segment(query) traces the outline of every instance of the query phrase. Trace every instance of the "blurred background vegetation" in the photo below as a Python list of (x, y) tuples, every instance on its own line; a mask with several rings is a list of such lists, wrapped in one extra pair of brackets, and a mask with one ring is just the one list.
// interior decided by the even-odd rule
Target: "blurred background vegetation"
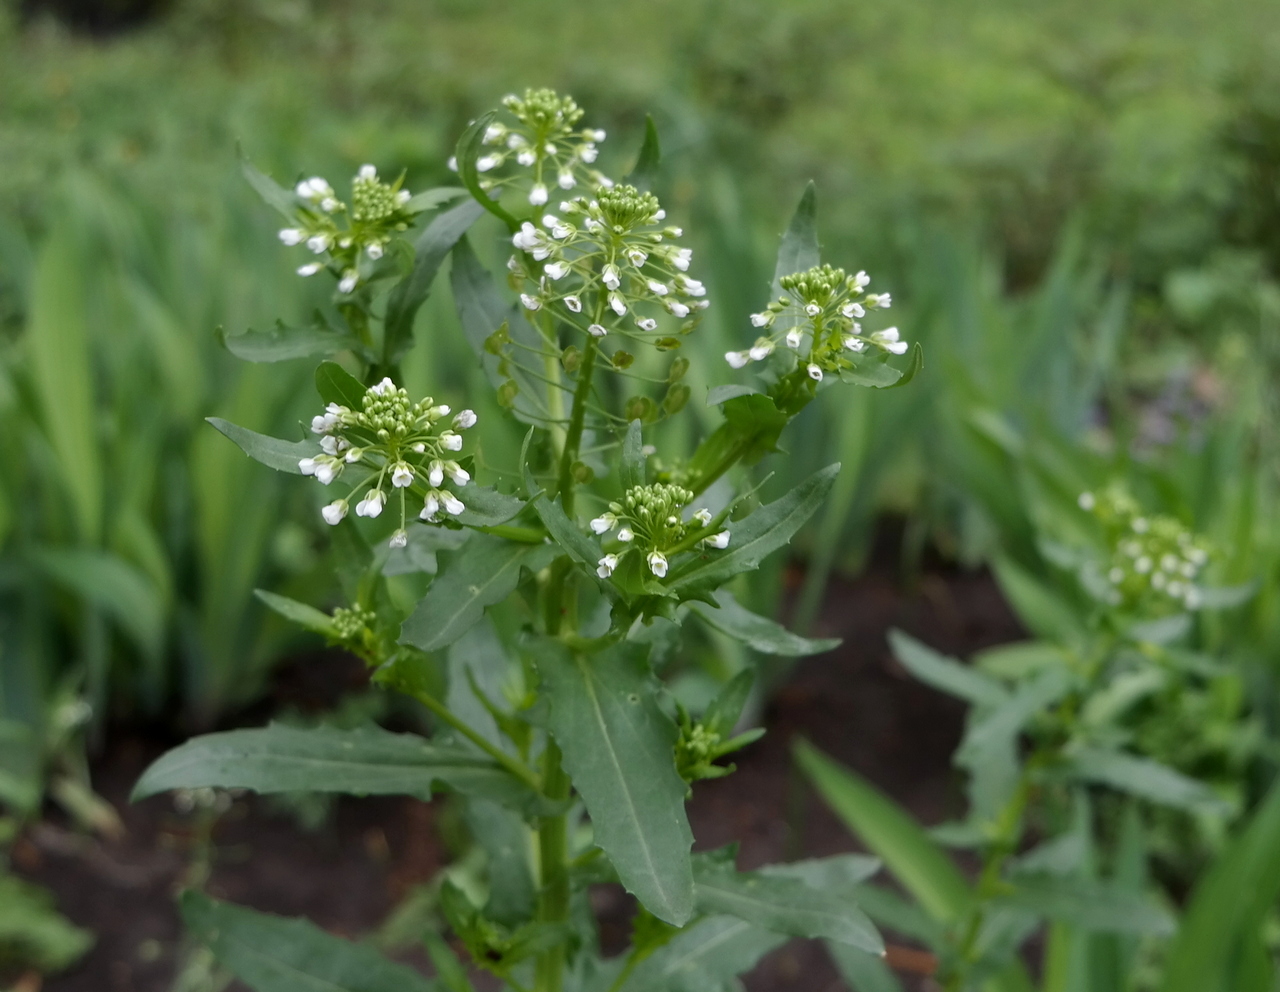
[[(1276, 740), (1280, 597), (1276, 408), (1280, 363), (1280, 6), (1264, 0), (1023, 4), (1002, 0), (851, 5), (821, 0), (668, 0), (626, 5), (557, 0), (30, 0), (0, 6), (0, 549), (0, 801), (18, 818), (35, 814), (47, 792), (88, 824), (111, 821), (88, 788), (84, 756), (115, 718), (186, 731), (211, 725), (256, 699), (273, 662), (298, 644), (251, 596), (255, 586), (322, 600), (331, 586), (310, 487), (283, 485), (201, 422), (210, 414), (288, 437), (311, 402), (305, 363), (248, 366), (227, 355), (217, 336), (303, 319), (324, 290), (295, 278), (268, 215), (238, 175), (236, 146), (282, 183), (306, 173), (341, 181), (367, 160), (418, 190), (451, 181), (444, 164), (464, 123), (511, 90), (544, 84), (572, 93), (609, 136), (604, 171), (623, 173), (651, 111), (664, 141), (663, 199), (702, 251), (713, 307), (697, 339), (692, 386), (725, 381), (721, 353), (752, 338), (746, 316), (765, 302), (777, 237), (808, 178), (817, 180), (824, 257), (891, 288), (904, 337), (925, 342), (926, 368), (911, 390), (813, 404), (777, 488), (838, 456), (846, 465), (831, 505), (796, 545), (808, 562), (791, 623), (809, 627), (832, 569), (853, 573), (866, 561), (873, 525), (887, 513), (903, 518), (903, 571), (909, 577), (927, 546), (967, 566), (1010, 560), (1049, 585), (1056, 573), (1039, 537), (1080, 489), (1121, 478), (1151, 509), (1174, 514), (1218, 542), (1220, 585), (1256, 581), (1258, 593), (1230, 622), (1203, 622), (1201, 644), (1232, 661), (1246, 711)], [(411, 390), (454, 388), (479, 379), (442, 288), (425, 307), (406, 372)], [(741, 592), (758, 610), (776, 608), (783, 566), (775, 563)], [(694, 676), (719, 679), (751, 661), (723, 646)]]

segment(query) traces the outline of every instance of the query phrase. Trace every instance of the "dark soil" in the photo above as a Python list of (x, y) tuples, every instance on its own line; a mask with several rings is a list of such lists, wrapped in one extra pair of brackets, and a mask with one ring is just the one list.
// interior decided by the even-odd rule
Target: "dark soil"
[[(127, 793), (147, 763), (174, 742), (119, 737), (94, 767), (94, 787), (118, 809), (126, 828), (123, 838), (109, 843), (71, 832), (52, 818), (27, 833), (13, 851), (18, 871), (52, 890), (64, 914), (97, 934), (97, 945), (74, 970), (45, 980), (44, 992), (168, 992), (184, 946), (172, 896), (182, 885), (203, 881), (210, 894), (272, 913), (307, 916), (330, 932), (353, 937), (373, 930), (415, 885), (428, 882), (447, 859), (439, 807), (401, 798), (341, 800), (321, 828), (309, 830), (271, 801), (245, 796), (217, 819), (205, 812), (178, 813), (170, 796), (127, 805)], [(896, 626), (941, 649), (963, 656), (979, 648), (1016, 639), (1023, 635), (989, 575), (936, 568), (905, 590), (891, 567), (875, 566), (857, 581), (833, 583), (818, 633), (845, 639), (837, 651), (801, 661), (764, 711), (767, 737), (739, 755), (737, 774), (699, 785), (689, 808), (699, 849), (740, 842), (739, 867), (856, 849), (852, 838), (792, 769), (788, 745), (800, 735), (873, 781), (929, 824), (959, 813), (958, 785), (948, 762), (961, 730), (962, 707), (909, 679), (887, 650), (886, 631)], [(844, 988), (819, 943), (795, 940), (767, 957), (746, 982), (753, 992), (800, 988), (820, 992)], [(344, 659), (330, 656), (283, 668), (271, 705), (317, 704), (317, 686), (358, 683), (360, 670)], [(620, 890), (602, 889), (594, 894), (607, 944), (624, 940), (631, 902)]]

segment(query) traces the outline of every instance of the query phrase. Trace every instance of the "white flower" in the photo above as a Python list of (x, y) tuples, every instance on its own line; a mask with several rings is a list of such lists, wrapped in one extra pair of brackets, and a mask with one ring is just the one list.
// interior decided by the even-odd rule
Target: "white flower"
[(619, 530), (616, 536), (619, 541), (627, 543), (634, 539), (634, 533), (630, 528), (622, 527)]
[(345, 461), (349, 464), (353, 464), (361, 460), (363, 456), (363, 450), (357, 447), (353, 447), (346, 452)]
[(865, 288), (870, 283), (870, 278), (865, 271), (860, 271), (855, 274), (855, 285), (858, 290)]
[(374, 260), (380, 259), (384, 253), (384, 249), (382, 245), (376, 242), (368, 245), (366, 251), (369, 257)]
[(327, 434), (321, 438), (321, 447), (325, 454), (331, 456), (337, 456), (350, 446), (349, 442), (342, 438)]
[(445, 466), (448, 472), (455, 485), (464, 486), (470, 481), (471, 477), (468, 472), (456, 463), (450, 462)]
[(602, 578), (609, 578), (616, 568), (619, 560), (615, 554), (607, 554), (598, 560), (597, 575)]
[(844, 347), (848, 350), (855, 352), (861, 352), (865, 349), (866, 343), (853, 335), (848, 335), (843, 340)]
[(406, 547), (408, 542), (408, 535), (406, 530), (402, 528), (394, 532), (389, 541), (389, 547), (394, 549)]
[(840, 309), (841, 314), (847, 318), (863, 318), (865, 315), (865, 311), (862, 305), (851, 301), (844, 304)]
[(370, 388), (370, 391), (381, 396), (396, 392), (395, 384), (390, 377), (384, 377), (381, 381)]
[(878, 295), (869, 293), (866, 298), (868, 305), (877, 307), (881, 309), (886, 309), (890, 308), (892, 302), (890, 293), (883, 293)]
[(583, 132), (594, 142), (603, 142), (606, 138), (606, 131), (602, 129), (589, 129)]
[(361, 502), (357, 504), (356, 511), (358, 516), (376, 518), (382, 511), (386, 501), (386, 495), (380, 490), (371, 490)]
[(629, 248), (625, 253), (628, 259), (635, 267), (640, 268), (645, 264), (648, 258), (648, 253), (637, 247)]
[(520, 299), (523, 305), (530, 311), (537, 311), (541, 306), (541, 301), (535, 297), (528, 294), (521, 294)]
[(664, 284), (655, 280), (648, 280), (647, 285), (651, 292), (658, 296), (664, 296), (668, 295), (670, 291), (668, 287)]
[(441, 493), (441, 501), (445, 510), (448, 514), (456, 516), (462, 513), (465, 509), (465, 505), (453, 495), (446, 491)]
[(735, 369), (742, 369), (748, 362), (748, 356), (746, 352), (727, 352), (724, 357), (729, 365)]
[(564, 297), (563, 301), (565, 305), (571, 312), (578, 313), (582, 311), (582, 303), (580, 298), (574, 294)]
[(819, 382), (823, 380), (823, 372), (821, 368), (814, 363), (810, 363), (807, 367), (806, 371), (810, 378)]
[(440, 436), (439, 440), (441, 447), (451, 451), (460, 451), (463, 445), (463, 440), (461, 436), (445, 430)]
[(708, 526), (713, 518), (710, 510), (706, 508), (701, 508), (692, 514), (691, 519), (699, 523), (703, 527)]
[(451, 407), (446, 404), (441, 404), (430, 407), (427, 411), (426, 416), (433, 422), (447, 416), (451, 411)]
[(619, 316), (625, 315), (627, 311), (626, 306), (620, 295), (614, 292), (610, 292), (608, 298), (608, 303), (611, 309)]
[(594, 534), (598, 535), (606, 533), (618, 524), (616, 515), (608, 511), (600, 516), (591, 520), (589, 525)]
[(541, 183), (535, 183), (528, 194), (528, 200), (530, 204), (537, 206), (547, 203), (548, 199), (548, 190), (545, 184)]
[(278, 232), (279, 241), (288, 246), (295, 246), (301, 243), (304, 236), (304, 232), (295, 228), (285, 228)]
[(904, 354), (908, 349), (908, 342), (901, 341), (897, 327), (891, 327), (880, 331), (872, 333), (870, 337), (873, 342), (891, 353), (898, 355)]
[(507, 133), (506, 127), (499, 123), (494, 123), (487, 127), (482, 140), (483, 144), (495, 144), (501, 141)]
[(439, 510), (440, 506), (437, 496), (433, 493), (429, 493), (425, 499), (424, 506), (419, 515), (422, 520), (432, 521)]
[(598, 156), (598, 150), (590, 143), (586, 143), (580, 149), (578, 153), (583, 162), (590, 164), (594, 162)]
[(663, 578), (667, 574), (668, 566), (668, 562), (665, 556), (661, 552), (653, 551), (647, 557), (647, 562), (650, 569), (656, 577)]
[(392, 486), (399, 488), (404, 488), (412, 485), (414, 480), (414, 474), (412, 468), (406, 463), (402, 461), (396, 463), (393, 469), (392, 478)]
[(454, 426), (460, 430), (468, 429), (476, 424), (478, 418), (474, 411), (470, 409), (464, 409), (453, 419)]
[(677, 277), (676, 284), (679, 289), (686, 294), (695, 297), (699, 297), (704, 296), (706, 292), (704, 284), (699, 280), (691, 279), (682, 275)]
[(642, 330), (647, 331), (654, 331), (657, 327), (657, 321), (652, 318), (641, 318), (637, 317), (636, 322), (637, 326)]
[(553, 280), (558, 280), (567, 275), (570, 271), (569, 265), (563, 261), (556, 261), (545, 266), (544, 271), (547, 276)]
[(763, 328), (771, 325), (774, 319), (774, 313), (766, 311), (765, 312), (755, 313), (750, 316), (751, 324), (757, 328)]
[(688, 248), (678, 248), (671, 252), (668, 259), (673, 266), (682, 272), (687, 271), (691, 262), (692, 250)]
[[(571, 236), (575, 230), (573, 226), (564, 222), (556, 221), (550, 228), (551, 236), (559, 240), (562, 240)], [(546, 218), (543, 219), (545, 224)]]
[(363, 164), (358, 171), (358, 178), (368, 181), (375, 180), (377, 177), (376, 167), (371, 164)]
[(822, 308), (815, 303), (808, 303), (804, 309), (806, 314), (811, 317), (818, 316), (821, 312)]
[(298, 463), (299, 471), (305, 476), (312, 476), (316, 474), (317, 464), (317, 459), (310, 457), (302, 458)]
[(798, 326), (788, 331), (785, 337), (786, 342), (789, 347), (793, 349), (797, 349), (801, 346), (802, 340), (802, 331)]
[(753, 346), (747, 353), (751, 361), (760, 361), (769, 356), (774, 349), (773, 343), (769, 341), (762, 341)]
[(500, 164), (502, 160), (500, 155), (494, 154), (491, 154), (478, 157), (475, 164), (477, 171), (482, 172), (486, 172), (491, 170)]
[(532, 223), (526, 221), (522, 225), (521, 230), (512, 237), (512, 242), (514, 246), (522, 250), (530, 252), (536, 260), (544, 260), (550, 255), (552, 247), (545, 234), (537, 229)]
[(336, 525), (344, 519), (348, 512), (349, 506), (347, 501), (343, 499), (339, 499), (323, 507), (321, 511), (322, 516), (326, 523), (332, 526)]
[(730, 539), (730, 531), (723, 531), (706, 539), (706, 544), (711, 547), (717, 549), (724, 549), (729, 545)]
[(331, 246), (331, 240), (329, 235), (321, 233), (313, 236), (308, 239), (306, 243), (308, 248), (317, 254), (324, 252)]
[(444, 476), (444, 469), (443, 462), (438, 459), (431, 462), (428, 468), (428, 481), (433, 488), (438, 488), (442, 485)]
[(595, 337), (604, 337), (607, 333), (607, 329), (602, 325), (597, 323), (593, 323), (588, 326), (588, 332)]
[(322, 263), (315, 262), (301, 265), (296, 271), (298, 275), (304, 277), (309, 277), (319, 272), (323, 267)]
[(338, 290), (342, 293), (347, 294), (353, 291), (357, 284), (359, 276), (357, 270), (353, 269), (349, 269), (344, 271), (343, 275), (338, 284)]
[(689, 307), (682, 303), (672, 300), (666, 300), (665, 305), (667, 310), (678, 318), (684, 318), (690, 313)]
[(512, 255), (508, 259), (506, 264), (507, 270), (513, 273), (517, 273), (521, 271), (522, 267), (520, 262), (516, 256)]
[(519, 165), (526, 167), (534, 166), (536, 159), (535, 151), (526, 148), (519, 151), (516, 157)]
[(618, 290), (620, 283), (620, 273), (616, 265), (610, 263), (604, 266), (601, 277), (604, 284), (611, 290)]
[(412, 194), (406, 189), (400, 189), (395, 195), (396, 203), (401, 206), (407, 204), (412, 198)]
[(1077, 503), (1080, 508), (1085, 511), (1092, 511), (1096, 505), (1096, 498), (1093, 493), (1087, 491), (1081, 493), (1077, 499)]
[(572, 189), (576, 184), (575, 178), (571, 169), (563, 168), (558, 171), (557, 183), (559, 187), (565, 190)]
[(450, 156), (447, 160), (446, 165), (449, 170), (456, 173), (458, 170), (458, 166), (456, 156)]

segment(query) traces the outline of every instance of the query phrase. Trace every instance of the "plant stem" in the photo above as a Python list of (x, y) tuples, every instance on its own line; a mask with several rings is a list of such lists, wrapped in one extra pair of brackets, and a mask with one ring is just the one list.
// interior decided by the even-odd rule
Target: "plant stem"
[[(538, 834), (541, 881), (538, 919), (543, 923), (560, 924), (567, 922), (569, 916), (570, 894), (568, 864), (567, 813), (541, 818)], [(562, 801), (570, 795), (570, 781), (562, 766), (560, 749), (549, 735), (543, 757), (543, 793), (551, 801)], [(540, 992), (561, 992), (565, 959), (565, 942), (557, 941), (554, 945), (541, 953), (536, 964), (536, 989)]]
[(577, 460), (584, 426), (586, 409), (591, 389), (591, 382), (598, 349), (597, 339), (593, 336), (587, 339), (578, 373), (578, 380), (573, 399), (573, 404), (561, 459), (559, 478), (559, 487), (564, 510), (572, 519), (574, 492), (572, 468)]
[(415, 690), (411, 695), (434, 714), (492, 757), (499, 765), (533, 789), (538, 791), (542, 785), (537, 775), (525, 764), (500, 749), (487, 740), (449, 710), (447, 706), (425, 691)]

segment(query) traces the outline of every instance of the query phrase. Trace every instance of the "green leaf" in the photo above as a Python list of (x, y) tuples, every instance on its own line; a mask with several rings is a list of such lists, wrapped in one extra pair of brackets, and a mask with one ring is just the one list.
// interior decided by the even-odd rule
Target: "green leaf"
[(1241, 965), (1252, 957), (1251, 945), (1259, 939), (1280, 890), (1280, 784), (1274, 784), (1245, 827), (1229, 843), (1194, 888), (1187, 903), (1177, 937), (1169, 948), (1160, 992), (1239, 992), (1241, 986), (1236, 977)]
[(1070, 606), (1031, 574), (1008, 557), (1001, 557), (993, 563), (1000, 588), (1013, 607), (1022, 623), (1033, 633), (1048, 640), (1069, 644), (1076, 644), (1084, 637), (1081, 622)]
[(758, 615), (741, 606), (729, 591), (722, 589), (713, 594), (719, 608), (713, 608), (703, 603), (695, 602), (690, 604), (691, 611), (710, 626), (762, 653), (794, 657), (811, 655), (831, 650), (841, 643), (840, 639), (809, 639), (793, 633), (774, 621)]
[(263, 589), (254, 589), (255, 596), (271, 609), (287, 619), (310, 631), (331, 637), (336, 634), (331, 617), (314, 607)]
[(807, 270), (820, 264), (820, 253), (816, 224), (816, 186), (811, 180), (806, 186), (798, 205), (782, 238), (776, 262), (772, 292), (775, 299), (783, 293), (780, 281), (783, 276)]
[(467, 975), (466, 969), (459, 957), (442, 937), (433, 930), (427, 930), (423, 935), (423, 941), (440, 985), (449, 992), (476, 992)]
[(724, 403), (731, 399), (747, 395), (755, 395), (763, 393), (760, 389), (754, 386), (746, 384), (726, 384), (709, 388), (706, 404), (707, 407), (713, 407)]
[(697, 908), (701, 913), (731, 915), (769, 931), (802, 937), (832, 939), (878, 954), (883, 952), (883, 943), (875, 927), (851, 899), (848, 892), (832, 892), (813, 887), (799, 878), (753, 872), (739, 872), (722, 859), (703, 855), (693, 860)]
[(352, 943), (327, 933), (305, 919), (287, 919), (214, 900), (195, 890), (187, 890), (181, 896), (181, 911), (188, 930), (198, 940), (208, 945), (217, 960), (256, 992), (438, 992), (439, 985), (406, 966), (389, 961), (370, 946)]
[(786, 941), (786, 937), (763, 930), (733, 917), (717, 916), (701, 920), (678, 934), (668, 943), (654, 952), (637, 967), (617, 992), (729, 992), (738, 986), (734, 981), (736, 976), (750, 970), (766, 954)]
[(8, 874), (0, 874), (0, 946), (6, 953), (6, 963), (10, 965), (30, 965), (47, 974), (64, 970), (80, 959), (94, 943), (94, 934), (76, 927), (57, 912), (52, 896), (44, 890)]
[(827, 942), (825, 946), (840, 975), (853, 992), (903, 992), (903, 987), (882, 957), (870, 954), (852, 946), (835, 942)]
[(778, 438), (789, 421), (787, 414), (777, 408), (772, 398), (766, 395), (750, 394), (726, 400), (723, 404), (723, 412), (728, 427), (743, 445), (742, 461), (746, 464), (753, 464), (768, 454), (776, 451)]
[(773, 503), (762, 506), (747, 517), (728, 526), (731, 534), (729, 548), (723, 552), (707, 551), (689, 564), (680, 566), (667, 583), (667, 589), (683, 599), (708, 596), (733, 575), (756, 568), (766, 555), (785, 545), (824, 500), (840, 467), (838, 462), (816, 472)]
[(643, 451), (642, 424), (639, 419), (631, 421), (623, 443), (619, 470), (621, 486), (624, 492), (634, 487), (645, 485), (646, 475), (645, 456)]
[(1012, 892), (998, 897), (997, 903), (1027, 910), (1050, 919), (1065, 922), (1081, 930), (1161, 936), (1169, 936), (1177, 927), (1169, 912), (1142, 893), (1110, 883), (1084, 878), (1047, 875), (1018, 875)]
[[(593, 574), (602, 552), (598, 541), (570, 521), (559, 502), (543, 494), (540, 498), (534, 499), (532, 505), (553, 540), (574, 560), (588, 567)], [(524, 471), (526, 490), (532, 494), (538, 492), (537, 483), (526, 461)]]
[(361, 410), (367, 390), (363, 384), (340, 365), (331, 361), (325, 361), (318, 366), (315, 373), (315, 384), (321, 399), (326, 403), (335, 403), (355, 411)]
[(274, 209), (291, 223), (297, 221), (297, 200), (292, 190), (282, 187), (254, 166), (238, 147), (237, 152), (240, 162), (241, 172), (249, 184), (266, 204)]
[(319, 453), (317, 445), (310, 441), (291, 442), (263, 435), (239, 426), (217, 417), (208, 417), (207, 422), (241, 448), (244, 453), (255, 460), (278, 471), (301, 475), (298, 465), (301, 459), (314, 456)]
[(1083, 748), (1070, 754), (1065, 770), (1072, 778), (1108, 786), (1157, 804), (1194, 811), (1223, 812), (1227, 807), (1210, 787), (1167, 766), (1149, 759), (1099, 748)]
[(138, 648), (149, 657), (158, 658), (163, 652), (166, 634), (166, 613), (169, 606), (163, 593), (149, 576), (133, 565), (109, 552), (82, 548), (39, 550), (34, 559), (49, 577), (102, 609), (133, 641)]
[(480, 185), (476, 162), (481, 152), (483, 135), (496, 115), (492, 110), (472, 122), (461, 135), (456, 146), (455, 154), (459, 177), (476, 202), (503, 221), (513, 233), (519, 228), (519, 223), (488, 194)]
[(277, 321), (275, 329), (267, 331), (250, 330), (238, 335), (219, 335), (223, 345), (236, 357), (252, 362), (270, 363), (318, 355), (331, 355), (344, 350), (360, 350), (360, 344), (347, 332), (333, 330), (319, 320), (307, 327), (288, 327), (281, 321)]
[(432, 743), (414, 734), (397, 734), (374, 727), (345, 730), (324, 726), (304, 729), (275, 724), (265, 727), (201, 735), (166, 753), (150, 765), (136, 784), (131, 799), (137, 800), (174, 788), (243, 788), (262, 793), (301, 791), (334, 792), (358, 795), (407, 795), (428, 801), (439, 785), (520, 808), (527, 808), (534, 797), (525, 786), (489, 758), (469, 748)]
[(520, 815), (493, 803), (473, 799), (465, 805), (464, 818), (473, 837), (486, 854), (489, 897), (485, 912), (487, 917), (505, 926), (516, 926), (531, 918), (536, 904), (536, 888), (529, 861), (528, 831)]
[(405, 212), (418, 213), (427, 212), (448, 202), (469, 195), (465, 187), (451, 186), (445, 186), (425, 190), (412, 196), (404, 206)]
[(502, 493), (493, 488), (469, 484), (458, 494), (465, 507), (464, 511), (455, 518), (459, 523), (472, 527), (493, 527), (507, 522), (519, 514), (527, 503), (516, 496)]
[(657, 704), (657, 686), (644, 660), (646, 645), (623, 644), (589, 658), (570, 654), (555, 642), (535, 641), (536, 660), (550, 703), (549, 727), (564, 756), (564, 763), (591, 816), (595, 840), (615, 866), (622, 884), (655, 916), (678, 927), (686, 923), (694, 911), (694, 892), (690, 850), (693, 840), (684, 805), (687, 788), (674, 766), (675, 725)]
[(656, 127), (651, 115), (646, 114), (645, 136), (636, 163), (624, 181), (643, 191), (652, 191), (656, 181), (661, 159), (660, 143)]
[(864, 780), (832, 761), (803, 739), (795, 745), (794, 755), (802, 770), (835, 813), (872, 853), (881, 858), (900, 883), (935, 920), (948, 925), (959, 919), (972, 902), (969, 888), (952, 861), (928, 836), (907, 812)]
[(755, 671), (749, 667), (740, 672), (726, 683), (708, 706), (701, 719), (703, 725), (724, 739), (728, 739), (739, 722), (755, 680)]
[(559, 550), (552, 544), (534, 545), (509, 541), (493, 535), (478, 533), (458, 552), (438, 554), (438, 573), (426, 594), (402, 626), (400, 641), (427, 651), (437, 650), (451, 644), (481, 618), (486, 608), (504, 600), (517, 587), (522, 567), (537, 572), (557, 556)]
[(883, 866), (879, 859), (865, 855), (853, 854), (841, 854), (792, 862), (766, 865), (757, 870), (760, 874), (773, 877), (798, 879), (813, 888), (825, 891), (863, 891), (862, 883), (878, 873)]
[(893, 629), (888, 634), (891, 647), (897, 660), (920, 681), (941, 691), (976, 705), (998, 706), (1009, 698), (1009, 694), (999, 682), (963, 663), (939, 653), (899, 630)]
[(388, 298), (384, 325), (385, 329), (384, 357), (387, 364), (396, 363), (412, 343), (414, 321), (417, 313), (428, 297), (433, 282), (442, 263), (459, 240), (484, 211), (482, 205), (472, 200), (467, 200), (438, 215), (425, 229), (414, 244), (414, 261), (412, 269), (392, 290)]

